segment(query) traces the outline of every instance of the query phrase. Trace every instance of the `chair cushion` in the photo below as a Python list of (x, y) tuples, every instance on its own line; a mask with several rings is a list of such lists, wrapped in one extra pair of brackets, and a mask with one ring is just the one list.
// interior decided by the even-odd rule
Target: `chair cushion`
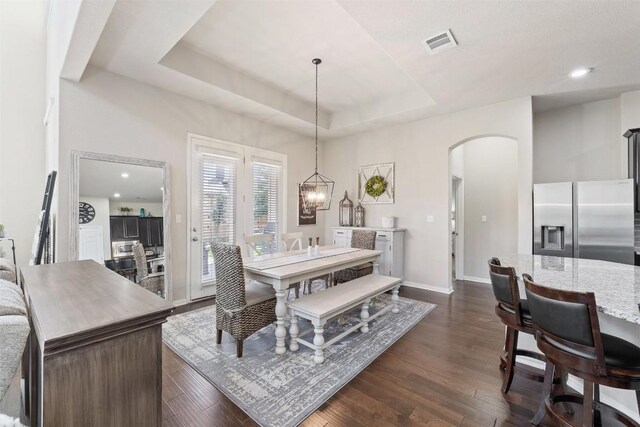
[(637, 346), (621, 338), (614, 336), (602, 333), (602, 339), (606, 365), (610, 367), (630, 369), (633, 370), (640, 370), (640, 347)]
[(275, 298), (275, 290), (269, 285), (260, 282), (254, 281), (250, 281), (248, 285), (246, 285), (245, 290), (245, 298), (247, 306), (255, 305), (262, 302)]
[(12, 283), (5, 280), (0, 280), (0, 316), (15, 315), (27, 315), (26, 307), (23, 295), (19, 287)]
[[(621, 338), (603, 333), (601, 334), (606, 367), (621, 368), (632, 370), (640, 370), (640, 347), (637, 346)], [(583, 358), (593, 360), (593, 356), (558, 342), (547, 337), (546, 339), (550, 344), (567, 353)]]

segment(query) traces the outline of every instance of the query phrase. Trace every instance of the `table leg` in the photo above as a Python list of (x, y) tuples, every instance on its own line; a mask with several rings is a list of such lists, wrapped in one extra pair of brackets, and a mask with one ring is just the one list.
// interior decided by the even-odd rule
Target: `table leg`
[(276, 354), (284, 354), (286, 351), (285, 343), (286, 331), (285, 325), (286, 305), (285, 301), (286, 299), (286, 291), (282, 290), (277, 290), (275, 293), (277, 301), (275, 309), (276, 319), (276, 328), (275, 332), (276, 342), (276, 348), (275, 350)]
[(299, 349), (299, 345), (297, 339), (299, 333), (298, 320), (297, 316), (293, 313), (290, 313), (290, 322), (291, 322), (289, 331), (290, 335), (290, 349), (293, 353)]
[(324, 361), (324, 344), (325, 342), (323, 334), (324, 330), (323, 326), (313, 325), (315, 326), (314, 330), (315, 334), (313, 342), (315, 349), (315, 354), (313, 359), (316, 364), (322, 364)]
[(392, 302), (393, 306), (391, 311), (395, 314), (399, 312), (398, 302), (399, 300), (399, 286), (398, 286), (394, 288), (393, 287), (392, 296)]
[(361, 330), (362, 333), (368, 333), (369, 329), (367, 320), (370, 316), (369, 311), (368, 313), (370, 300), (366, 300), (362, 306), (361, 312), (360, 314), (361, 320), (363, 323)]

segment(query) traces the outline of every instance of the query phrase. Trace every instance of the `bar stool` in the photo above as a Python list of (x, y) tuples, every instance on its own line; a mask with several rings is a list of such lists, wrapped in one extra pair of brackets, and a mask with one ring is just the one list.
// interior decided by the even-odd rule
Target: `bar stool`
[(543, 383), (542, 371), (537, 369), (516, 364), (517, 355), (527, 357), (547, 362), (543, 355), (526, 350), (518, 349), (518, 337), (520, 332), (534, 335), (534, 330), (526, 300), (521, 300), (520, 296), (515, 269), (511, 267), (502, 266), (498, 258), (494, 257), (488, 261), (492, 288), (497, 301), (495, 312), (507, 328), (504, 353), (501, 357), (500, 369), (505, 369), (506, 373), (502, 387), (502, 392), (507, 394), (516, 373), (525, 377)]
[[(534, 326), (538, 348), (544, 353), (547, 359), (543, 392), (544, 399), (531, 424), (538, 425), (546, 414), (565, 425), (580, 425), (572, 418), (568, 418), (554, 407), (558, 403), (570, 403), (582, 405), (582, 426), (603, 425), (608, 425), (610, 417), (623, 425), (640, 427), (640, 425), (628, 416), (599, 401), (599, 385), (617, 388), (635, 390), (638, 403), (640, 408), (640, 348), (629, 342), (617, 337), (601, 333), (594, 294), (560, 290), (542, 286), (533, 282), (531, 275), (523, 275), (530, 312)], [(551, 395), (553, 374), (555, 369), (561, 369), (583, 380), (583, 396), (566, 394)]]

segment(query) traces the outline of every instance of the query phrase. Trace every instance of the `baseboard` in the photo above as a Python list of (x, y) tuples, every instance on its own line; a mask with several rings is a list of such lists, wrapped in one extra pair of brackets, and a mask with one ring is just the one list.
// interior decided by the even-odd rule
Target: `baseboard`
[[(640, 422), (640, 417), (635, 409), (633, 409), (616, 400), (609, 397), (606, 391), (601, 389), (601, 400), (602, 402), (615, 408), (626, 414), (637, 422)], [(569, 375), (567, 385), (577, 393), (582, 395), (583, 385), (582, 380), (572, 375)], [(534, 367), (543, 370), (545, 369), (545, 364), (544, 362), (526, 357), (519, 357), (517, 361), (520, 363)]]
[(477, 277), (471, 276), (466, 276), (465, 274), (464, 279), (464, 280), (469, 281), (478, 282), (487, 284), (491, 284), (490, 280), (486, 278)]
[(443, 288), (425, 284), (407, 281), (403, 281), (403, 286), (405, 286), (432, 291), (446, 294), (450, 294), (454, 292), (452, 288), (446, 289)]

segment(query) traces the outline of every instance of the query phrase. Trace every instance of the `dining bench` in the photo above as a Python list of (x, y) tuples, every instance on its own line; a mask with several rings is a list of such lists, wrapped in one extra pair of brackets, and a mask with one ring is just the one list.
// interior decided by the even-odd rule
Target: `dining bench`
[[(373, 274), (365, 276), (322, 291), (287, 302), (290, 318), (290, 350), (296, 352), (299, 348), (299, 343), (315, 350), (313, 358), (315, 363), (320, 364), (324, 362), (324, 352), (327, 348), (347, 335), (358, 330), (365, 334), (369, 332), (369, 322), (387, 312), (398, 313), (398, 293), (403, 279)], [(326, 342), (324, 338), (324, 326), (328, 320), (339, 316), (360, 305), (362, 306), (360, 314), (360, 321), (335, 337)], [(370, 316), (369, 309), (371, 300), (392, 289), (392, 302)], [(300, 333), (298, 323), (298, 316), (312, 322), (313, 328)], [(300, 337), (312, 331), (315, 333), (312, 343)]]

